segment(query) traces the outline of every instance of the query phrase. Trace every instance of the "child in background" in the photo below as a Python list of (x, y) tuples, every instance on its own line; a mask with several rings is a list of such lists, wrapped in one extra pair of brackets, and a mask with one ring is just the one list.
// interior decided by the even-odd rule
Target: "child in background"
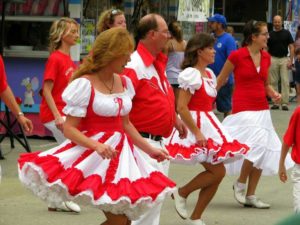
[(295, 110), (290, 120), (289, 125), (283, 138), (283, 139), (280, 162), (279, 163), (279, 169), (278, 174), (281, 181), (285, 183), (287, 181), (287, 177), (286, 168), (284, 164), (285, 159), (287, 154), (290, 147), (292, 147), (292, 151), (291, 155), (293, 160), (295, 163), (291, 174), (291, 178), (294, 184), (293, 188), (294, 206), (294, 210), (296, 214), (300, 213), (300, 129), (299, 131), (300, 125), (300, 105)]

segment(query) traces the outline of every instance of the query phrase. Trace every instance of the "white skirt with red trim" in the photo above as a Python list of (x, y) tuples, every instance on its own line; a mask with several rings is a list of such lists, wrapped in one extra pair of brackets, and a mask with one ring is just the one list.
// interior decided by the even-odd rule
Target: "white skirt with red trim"
[(227, 133), (218, 119), (212, 111), (208, 112), (198, 111), (190, 111), (193, 119), (205, 137), (207, 141), (207, 147), (201, 147), (196, 144), (196, 140), (194, 136), (189, 130), (186, 139), (181, 139), (177, 130), (175, 128), (170, 136), (170, 137), (165, 140), (166, 147), (168, 150), (171, 157), (171, 161), (176, 163), (185, 164), (193, 164), (207, 162), (207, 163), (216, 164), (223, 162), (225, 163), (229, 163), (241, 158), (246, 154), (249, 149), (247, 145), (240, 143), (236, 140), (232, 139), (230, 135)]
[[(231, 136), (244, 143), (248, 145), (250, 149), (244, 158), (253, 163), (253, 166), (257, 168), (262, 170), (262, 174), (266, 176), (272, 175), (276, 175), (278, 172), (279, 163), (281, 152), (281, 142), (276, 132), (272, 123), (271, 115), (269, 110), (262, 110), (258, 111), (245, 111), (230, 115), (225, 118), (222, 123)], [(236, 161), (235, 162), (226, 166), (226, 170), (228, 175), (236, 175), (240, 174), (241, 169), (244, 159)], [(294, 164), (288, 152), (285, 163), (287, 169), (291, 168)]]
[(124, 214), (131, 220), (136, 220), (150, 208), (163, 201), (165, 197), (171, 194), (175, 189), (176, 184), (160, 172), (154, 169), (133, 146), (124, 133), (116, 132), (102, 132), (95, 134), (85, 134), (93, 139), (111, 146), (118, 151), (118, 156), (110, 160), (104, 159), (93, 150), (82, 147), (71, 142), (67, 141), (56, 147), (44, 152), (38, 152), (22, 154), (18, 160), (19, 176), (22, 183), (32, 191), (35, 195), (48, 202), (57, 203), (68, 200), (78, 200), (79, 203), (87, 203), (96, 206), (102, 210), (108, 212), (115, 214)]

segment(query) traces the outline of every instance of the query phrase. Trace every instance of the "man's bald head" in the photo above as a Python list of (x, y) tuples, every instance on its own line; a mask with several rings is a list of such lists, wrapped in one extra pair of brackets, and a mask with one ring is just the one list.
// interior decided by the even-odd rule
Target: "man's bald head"
[(273, 18), (273, 26), (275, 31), (278, 31), (282, 29), (282, 17), (279, 15), (275, 15)]
[(144, 39), (149, 31), (152, 30), (157, 30), (158, 26), (158, 22), (156, 22), (160, 19), (163, 19), (160, 15), (152, 13), (153, 14), (148, 14), (140, 19), (139, 23), (137, 27), (137, 34), (139, 38), (140, 39)]

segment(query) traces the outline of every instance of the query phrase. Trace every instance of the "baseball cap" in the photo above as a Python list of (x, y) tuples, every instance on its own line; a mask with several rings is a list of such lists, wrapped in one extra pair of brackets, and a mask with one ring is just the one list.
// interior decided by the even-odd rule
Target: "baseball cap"
[(215, 22), (223, 24), (225, 27), (227, 22), (226, 19), (223, 15), (219, 14), (214, 14), (213, 16), (208, 18), (208, 22)]

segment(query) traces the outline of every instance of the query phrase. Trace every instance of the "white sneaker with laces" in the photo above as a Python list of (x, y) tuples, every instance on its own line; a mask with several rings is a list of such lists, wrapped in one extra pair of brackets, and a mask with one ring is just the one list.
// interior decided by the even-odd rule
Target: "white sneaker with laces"
[(250, 198), (246, 197), (246, 201), (244, 205), (246, 207), (252, 207), (260, 209), (268, 209), (272, 206), (270, 204), (266, 203), (265, 203), (256, 197), (252, 198)]
[(241, 189), (237, 186), (237, 182), (236, 181), (233, 185), (234, 197), (236, 201), (240, 204), (244, 205), (246, 203), (245, 194), (245, 189)]
[(204, 225), (206, 224), (202, 221), (204, 220), (199, 219), (195, 220), (189, 219), (187, 220), (189, 225)]
[(178, 192), (178, 189), (176, 189), (176, 190), (173, 194), (174, 204), (175, 202), (175, 208), (177, 212), (182, 219), (186, 219), (188, 216), (187, 210), (186, 207), (186, 199), (180, 196)]

